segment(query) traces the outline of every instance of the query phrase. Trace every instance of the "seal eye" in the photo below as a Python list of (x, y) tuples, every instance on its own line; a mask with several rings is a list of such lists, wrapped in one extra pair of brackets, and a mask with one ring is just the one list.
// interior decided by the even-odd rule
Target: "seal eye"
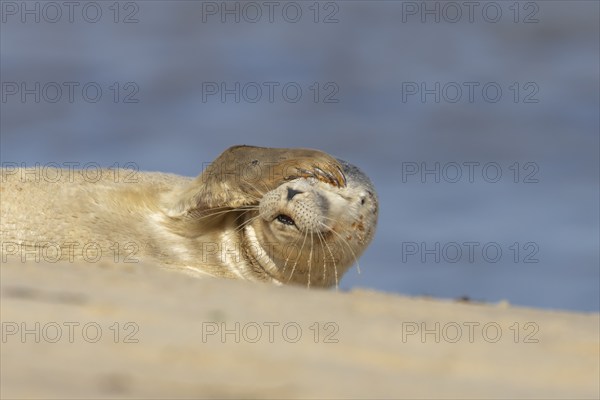
[(278, 221), (286, 225), (295, 225), (295, 223), (293, 219), (288, 216), (283, 214), (279, 214), (276, 218)]

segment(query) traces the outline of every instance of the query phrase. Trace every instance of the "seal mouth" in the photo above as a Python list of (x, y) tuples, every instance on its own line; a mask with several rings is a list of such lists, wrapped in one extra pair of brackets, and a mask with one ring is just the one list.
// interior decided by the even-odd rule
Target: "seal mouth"
[(295, 221), (289, 216), (285, 214), (279, 214), (275, 219), (281, 223), (285, 225), (293, 226), (297, 228)]

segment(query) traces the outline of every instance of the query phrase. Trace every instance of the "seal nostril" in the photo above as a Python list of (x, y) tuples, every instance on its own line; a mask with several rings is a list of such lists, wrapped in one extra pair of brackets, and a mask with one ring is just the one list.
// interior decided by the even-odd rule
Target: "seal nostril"
[(288, 201), (292, 200), (292, 199), (295, 195), (303, 193), (302, 191), (295, 190), (289, 187), (287, 189), (287, 199)]

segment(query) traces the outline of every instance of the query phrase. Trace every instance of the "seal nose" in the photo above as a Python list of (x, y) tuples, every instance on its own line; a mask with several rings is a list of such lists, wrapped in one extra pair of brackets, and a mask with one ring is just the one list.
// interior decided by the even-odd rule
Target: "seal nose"
[(302, 194), (304, 192), (296, 190), (295, 190), (289, 187), (287, 189), (287, 199), (288, 201), (292, 200), (294, 196), (298, 194)]

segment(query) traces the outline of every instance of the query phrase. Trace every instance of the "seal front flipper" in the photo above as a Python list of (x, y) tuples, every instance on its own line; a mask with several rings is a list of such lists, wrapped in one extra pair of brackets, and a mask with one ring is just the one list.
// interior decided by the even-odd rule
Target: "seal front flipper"
[(269, 148), (246, 146), (235, 146), (227, 149), (199, 176), (190, 183), (176, 192), (174, 197), (169, 195), (172, 206), (167, 205), (169, 216), (180, 216), (193, 212), (201, 212), (217, 208), (236, 208), (246, 205), (257, 204), (264, 194), (276, 188), (285, 182), (298, 178), (315, 178), (336, 187), (344, 187), (346, 183), (341, 164), (333, 157), (321, 151), (309, 149)]

